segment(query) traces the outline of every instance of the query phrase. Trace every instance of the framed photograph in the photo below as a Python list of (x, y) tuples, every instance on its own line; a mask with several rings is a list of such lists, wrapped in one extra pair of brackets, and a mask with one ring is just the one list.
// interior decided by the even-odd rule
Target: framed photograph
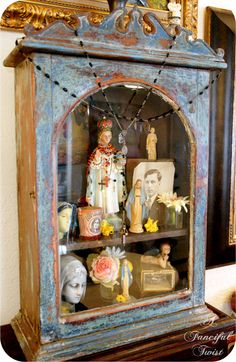
[(141, 179), (143, 185), (147, 196), (153, 196), (154, 192), (155, 195), (164, 193), (165, 192), (173, 192), (174, 180), (175, 169), (173, 161), (156, 161), (152, 162), (148, 161), (141, 162), (134, 168), (132, 182), (132, 187), (136, 183), (137, 179)]
[(143, 268), (141, 272), (140, 288), (142, 294), (146, 293), (159, 292), (163, 292), (170, 291), (174, 290), (175, 282), (175, 270), (173, 269), (165, 269), (155, 270), (151, 269), (149, 264), (148, 263), (145, 269), (145, 264), (143, 264)]
[(176, 281), (176, 270), (171, 267), (164, 269), (158, 265), (147, 263), (143, 263), (141, 260), (142, 255), (140, 254), (127, 252), (127, 258), (132, 264), (136, 266), (133, 271), (133, 276), (137, 286), (137, 291), (142, 297), (146, 294), (173, 291), (175, 287)]
[(133, 187), (137, 180), (141, 180), (144, 193), (145, 197), (145, 204), (147, 208), (147, 217), (154, 220), (158, 220), (158, 225), (163, 226), (165, 222), (164, 211), (164, 205), (157, 202), (157, 195), (167, 192), (173, 192), (174, 184), (175, 167), (173, 160), (167, 160), (151, 161), (140, 159), (129, 159), (127, 163), (127, 186), (128, 192)]

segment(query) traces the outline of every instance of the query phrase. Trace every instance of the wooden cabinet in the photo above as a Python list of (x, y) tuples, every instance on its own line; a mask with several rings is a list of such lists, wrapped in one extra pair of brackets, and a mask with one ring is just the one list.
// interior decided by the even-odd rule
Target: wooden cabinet
[[(217, 80), (209, 78), (211, 69), (218, 71), (226, 66), (220, 53), (216, 53), (202, 41), (191, 42), (185, 29), (180, 29), (174, 36), (150, 13), (144, 22), (141, 13), (135, 9), (124, 18), (122, 10), (114, 11), (99, 26), (91, 22), (89, 16), (77, 16), (78, 25), (76, 30), (58, 21), (39, 33), (28, 27), (26, 34), (6, 60), (4, 65), (16, 67), (16, 119), (19, 198), (21, 294), (21, 310), (11, 323), (28, 360), (63, 360), (75, 358), (183, 329), (218, 317), (204, 303), (204, 283), (208, 170), (209, 89)], [(135, 158), (148, 163), (145, 146), (147, 135), (145, 125), (153, 126), (158, 135), (157, 162), (171, 163), (174, 167), (173, 188), (179, 195), (188, 196), (190, 203), (182, 227), (161, 225), (157, 233), (128, 234), (125, 241), (119, 233), (98, 240), (82, 241), (76, 230), (65, 239), (59, 237), (57, 209), (61, 200), (77, 206), (83, 205), (86, 189), (86, 166), (89, 155), (96, 146), (97, 138), (96, 123), (104, 116), (113, 118), (112, 143), (120, 150), (125, 143), (118, 143), (120, 131), (126, 131), (127, 165)], [(94, 284), (87, 260), (90, 254), (99, 253), (107, 247), (120, 247), (124, 252), (142, 256), (160, 247), (160, 241), (168, 241), (172, 247), (170, 261), (178, 274), (175, 291), (157, 291), (143, 296), (133, 270), (133, 283), (129, 289), (133, 298), (119, 303), (116, 298), (106, 302), (100, 298), (100, 285)], [(61, 246), (67, 254), (72, 252), (79, 257), (87, 271), (87, 286), (83, 310), (67, 313), (61, 313)], [(127, 185), (131, 185), (128, 167), (123, 173)], [(164, 176), (162, 185), (164, 190), (169, 177)], [(121, 275), (117, 274), (117, 282), (121, 284)], [(127, 219), (121, 215), (125, 224)], [(134, 260), (132, 267), (137, 268)]]

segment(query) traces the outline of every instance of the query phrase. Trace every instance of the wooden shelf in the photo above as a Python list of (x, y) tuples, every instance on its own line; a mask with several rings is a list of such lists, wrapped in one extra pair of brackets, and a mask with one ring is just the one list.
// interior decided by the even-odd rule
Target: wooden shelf
[[(61, 241), (61, 245), (67, 245), (67, 251), (80, 250), (89, 249), (93, 248), (118, 245), (122, 245), (121, 241), (121, 237), (118, 232), (111, 237), (104, 237), (100, 240), (86, 241), (80, 239), (76, 239), (66, 244), (66, 241)], [(187, 234), (187, 229), (178, 229), (176, 230), (161, 230), (158, 232), (152, 233), (146, 232), (139, 234), (129, 233), (126, 239), (126, 244), (128, 244), (146, 241), (167, 238), (186, 236)]]

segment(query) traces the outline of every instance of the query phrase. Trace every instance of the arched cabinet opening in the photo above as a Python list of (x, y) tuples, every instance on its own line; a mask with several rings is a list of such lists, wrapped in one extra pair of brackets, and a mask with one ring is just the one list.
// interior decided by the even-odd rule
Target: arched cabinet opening
[(121, 83), (109, 85), (104, 92), (100, 90), (79, 102), (67, 116), (58, 134), (57, 147), (57, 179), (58, 231), (60, 262), (60, 281), (61, 303), (60, 313), (63, 315), (103, 307), (120, 305), (145, 299), (146, 300), (191, 288), (191, 265), (189, 256), (192, 246), (191, 229), (194, 169), (192, 161), (195, 147), (194, 138), (185, 118), (177, 113), (177, 106), (159, 90), (153, 88), (147, 100), (146, 97), (149, 87), (140, 83)]

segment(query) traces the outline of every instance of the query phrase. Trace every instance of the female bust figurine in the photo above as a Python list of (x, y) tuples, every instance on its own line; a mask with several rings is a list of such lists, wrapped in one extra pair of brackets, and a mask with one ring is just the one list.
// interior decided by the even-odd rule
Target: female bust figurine
[(60, 275), (61, 291), (62, 307), (62, 311), (66, 312), (75, 312), (75, 304), (78, 304), (83, 298), (85, 296), (87, 280), (87, 272), (85, 268), (79, 259), (74, 255), (62, 255), (60, 259), (61, 261), (61, 270)]
[(65, 233), (68, 233), (71, 225), (72, 215), (72, 206), (70, 203), (64, 202), (60, 202), (58, 205), (58, 227), (59, 239), (60, 241), (63, 237)]
[(143, 232), (142, 221), (145, 216), (146, 212), (145, 201), (145, 194), (143, 189), (142, 188), (142, 182), (139, 178), (135, 183), (134, 187), (132, 188), (130, 192), (127, 200), (126, 205), (127, 216), (130, 221), (130, 226), (129, 230), (134, 233), (141, 233)]
[(150, 132), (147, 137), (146, 143), (146, 147), (148, 155), (148, 160), (152, 160), (155, 161), (157, 157), (156, 148), (157, 141), (157, 137), (155, 133), (155, 129), (153, 126), (150, 130)]
[(102, 119), (98, 124), (98, 145), (92, 153), (89, 159), (88, 164), (87, 184), (86, 199), (89, 205), (94, 206), (101, 207), (105, 216), (119, 212), (119, 203), (124, 201), (126, 194), (124, 174), (125, 156), (110, 144), (112, 137), (112, 120)]

